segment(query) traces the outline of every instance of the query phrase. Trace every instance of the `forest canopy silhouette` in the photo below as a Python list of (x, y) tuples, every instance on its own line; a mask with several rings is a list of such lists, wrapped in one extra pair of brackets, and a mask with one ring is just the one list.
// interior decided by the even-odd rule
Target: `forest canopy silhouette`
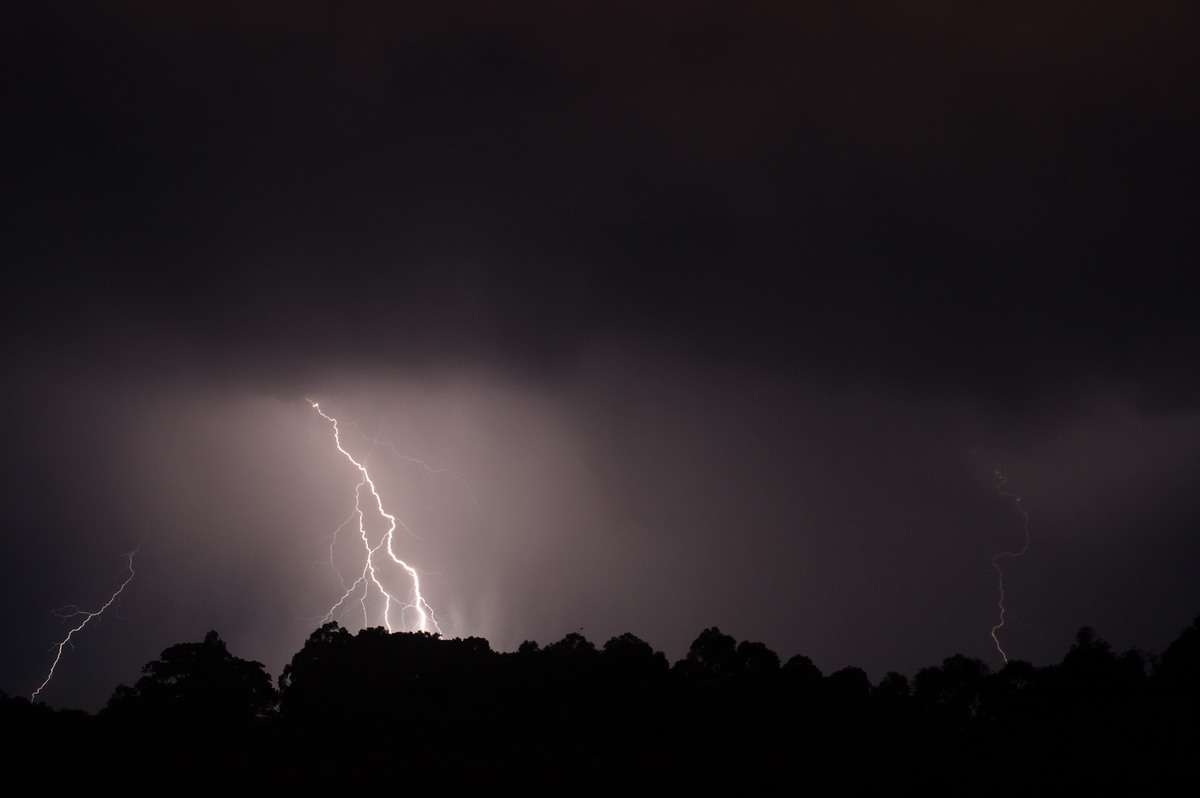
[(783, 662), (767, 646), (706, 628), (674, 665), (648, 643), (627, 632), (598, 647), (578, 632), (545, 646), (529, 640), (512, 653), (495, 652), (483, 638), (445, 639), (430, 633), (393, 633), (370, 627), (353, 634), (333, 622), (316, 629), (273, 685), (262, 663), (236, 658), (214, 630), (202, 642), (175, 644), (146, 666), (133, 686), (119, 685), (96, 716), (5, 696), (0, 700), (16, 771), (70, 785), (121, 784), (127, 788), (195, 791), (255, 784), (306, 790), (403, 785), (418, 792), (519, 785), (528, 790), (598, 792), (635, 785), (640, 789), (778, 788), (782, 783), (828, 795), (906, 786), (981, 794), (1076, 789), (1082, 784), (1165, 786), (1184, 774), (1200, 740), (1200, 616), (1157, 656), (1135, 649), (1118, 653), (1090, 627), (1083, 627), (1059, 664), (1039, 667), (1014, 659), (995, 671), (981, 660), (959, 654), (919, 670), (912, 679), (893, 671), (873, 685), (862, 668), (848, 667), (825, 675), (803, 654)]

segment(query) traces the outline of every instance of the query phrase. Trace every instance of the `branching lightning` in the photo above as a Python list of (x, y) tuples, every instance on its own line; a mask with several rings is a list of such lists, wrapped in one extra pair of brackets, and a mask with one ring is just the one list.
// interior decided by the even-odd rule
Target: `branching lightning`
[[(346, 613), (346, 604), (358, 603), (362, 609), (365, 625), (370, 623), (368, 600), (373, 593), (383, 597), (382, 625), (390, 632), (408, 628), (418, 631), (441, 633), (436, 616), (421, 591), (419, 571), (396, 555), (394, 544), (398, 527), (411, 535), (411, 530), (398, 518), (384, 509), (383, 501), (365, 465), (353, 457), (342, 444), (338, 420), (322, 411), (317, 401), (308, 400), (313, 409), (332, 426), (336, 448), (359, 472), (360, 480), (355, 489), (355, 507), (351, 514), (335, 532), (330, 544), (330, 564), (333, 565), (333, 548), (339, 534), (357, 520), (357, 533), (362, 543), (364, 558), (363, 570), (348, 587), (335, 565), (333, 566), (345, 590), (323, 618), (327, 622)], [(380, 576), (380, 569), (388, 567), (389, 561), (407, 575), (412, 587), (407, 600), (397, 596), (386, 587)], [(374, 543), (367, 528), (366, 519), (368, 512), (380, 518), (386, 526), (386, 530)], [(404, 458), (419, 463), (413, 458)]]
[(133, 564), (134, 558), (139, 553), (140, 548), (127, 553), (127, 576), (121, 584), (104, 605), (94, 612), (81, 611), (76, 605), (69, 605), (54, 612), (62, 619), (78, 618), (82, 616), (82, 620), (73, 628), (69, 632), (56, 647), (54, 660), (45, 679), (31, 695), (31, 700), (35, 700), (51, 680), (67, 646), (72, 640), (75, 634), (79, 632), (93, 620), (98, 618), (116, 602), (133, 579), (135, 575)]
[(430, 465), (424, 460), (400, 453), (393, 444), (378, 439), (362, 432), (364, 438), (371, 442), (373, 446), (387, 447), (395, 457), (420, 466), (426, 475), (430, 478), (444, 473), (460, 483), (478, 513), (479, 505), (466, 478), (456, 468), (436, 468)]
[(1020, 549), (1001, 552), (993, 555), (991, 562), (997, 576), (998, 601), (997, 606), (999, 614), (998, 621), (991, 629), (991, 636), (998, 651), (1006, 664), (1009, 659), (999, 640), (998, 633), (1006, 624), (1006, 613), (1003, 569), (1001, 563), (1005, 558), (1011, 559), (1023, 556), (1028, 550), (1031, 537), (1029, 523), (1029, 516), (1023, 505), (1021, 496), (1007, 490), (1008, 479), (999, 466), (994, 466), (997, 483), (997, 492), (1002, 496), (1013, 500), (1023, 520), (1023, 544)]

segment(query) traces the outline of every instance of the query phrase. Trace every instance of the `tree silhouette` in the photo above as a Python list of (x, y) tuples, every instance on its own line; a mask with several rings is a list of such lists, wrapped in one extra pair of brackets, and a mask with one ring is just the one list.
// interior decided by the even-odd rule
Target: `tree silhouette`
[(617, 637), (612, 638), (604, 644), (601, 654), (601, 661), (606, 679), (611, 689), (617, 689), (625, 691), (641, 691), (660, 686), (670, 667), (663, 652), (656, 652), (649, 644), (630, 633), (625, 633)]
[(914, 696), (917, 704), (926, 715), (934, 715), (943, 723), (954, 729), (962, 729), (979, 714), (989, 668), (986, 663), (979, 659), (957, 654), (945, 659), (940, 667), (928, 667), (920, 670), (915, 677)]
[(823, 674), (810, 658), (804, 655), (797, 654), (790, 658), (783, 666), (782, 671), (784, 682), (791, 691), (800, 694), (816, 692), (820, 688), (823, 678)]
[(736, 651), (740, 662), (741, 678), (748, 684), (761, 688), (774, 687), (780, 674), (781, 664), (778, 655), (761, 642), (743, 641), (738, 644)]
[(704, 629), (690, 646), (686, 659), (676, 664), (676, 669), (686, 681), (698, 684), (726, 684), (741, 673), (743, 668), (743, 660), (738, 656), (736, 639), (729, 635), (722, 633), (716, 626)]
[(216, 631), (210, 631), (201, 643), (176, 644), (163, 651), (159, 659), (148, 663), (142, 668), (143, 676), (131, 687), (119, 685), (109, 701), (104, 713), (117, 720), (151, 722), (162, 727), (197, 731), (244, 726), (272, 711), (278, 697), (261, 662), (245, 660), (232, 656)]
[[(332, 622), (314, 631), (280, 677), (279, 714), (271, 712), (276, 697), (261, 664), (232, 657), (217, 634), (166, 649), (132, 687), (119, 686), (98, 720), (80, 712), (59, 712), (0, 694), (0, 724), (19, 733), (8, 745), (23, 774), (45, 773), (66, 749), (88, 782), (70, 783), (78, 791), (106, 782), (137, 793), (175, 790), (180, 773), (189, 773), (188, 788), (254, 783), (272, 791), (309, 793), (361, 788), (394, 789), (401, 772), (405, 789), (418, 795), (443, 790), (449, 773), (459, 791), (484, 791), (502, 774), (506, 785), (551, 792), (597, 762), (621, 764), (590, 778), (593, 792), (623, 791), (632, 772), (651, 790), (706, 793), (721, 789), (768, 791), (789, 780), (815, 794), (860, 794), (915, 787), (934, 794), (957, 792), (967, 782), (989, 795), (1141, 784), (1156, 794), (1189, 777), (1200, 735), (1200, 620), (1168, 647), (1148, 677), (1146, 656), (1135, 649), (1120, 655), (1086, 626), (1060, 664), (1037, 667), (1015, 659), (993, 674), (982, 660), (958, 654), (919, 671), (913, 681), (890, 672), (873, 688), (865, 671), (850, 665), (824, 677), (809, 658), (797, 655), (781, 668), (777, 655), (761, 643), (739, 642), (714, 627), (703, 630), (682, 660), (669, 669), (664, 655), (630, 633), (611, 638), (600, 650), (578, 633), (543, 648), (530, 641), (511, 654), (495, 653), (484, 638), (444, 640), (437, 635), (364, 629), (354, 635)], [(325, 760), (337, 740), (350, 740), (361, 762), (387, 762), (389, 767), (346, 769), (307, 766)], [(129, 772), (114, 764), (131, 750), (147, 752)], [(465, 756), (475, 767), (453, 770)]]

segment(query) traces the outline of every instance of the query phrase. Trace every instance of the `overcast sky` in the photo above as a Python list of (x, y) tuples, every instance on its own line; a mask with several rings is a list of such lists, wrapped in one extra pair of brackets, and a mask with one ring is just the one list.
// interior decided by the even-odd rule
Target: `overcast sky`
[(598, 644), (628, 630), (677, 659), (705, 626), (764, 643), (785, 658), (806, 653), (826, 672), (848, 665), (909, 673), (958, 652), (1003, 664), (989, 632), (998, 619), (994, 554), (1028, 544), (1024, 557), (1004, 561), (1009, 621), (999, 634), (1009, 657), (1056, 662), (1085, 623), (1117, 646), (1159, 650), (1200, 612), (1200, 379), (1194, 269), (1200, 262), (1200, 7), (1190, 1), (837, 3), (482, 3), (452, 4), (12, 2), (0, 14), (3, 96), (4, 436), (0, 690), (26, 696), (41, 682), (66, 627), (51, 611), (68, 604), (98, 609), (125, 577), (125, 552), (142, 547), (121, 603), (80, 634), (41, 699), (93, 710), (164, 648), (218, 630), (236, 655), (264, 662), (275, 677), (340, 595), (328, 538), (352, 511), (357, 477), (306, 397), (344, 422), (345, 444), (370, 465), (386, 504), (414, 533), (398, 538), (448, 636), (484, 635), (501, 651), (579, 631)]

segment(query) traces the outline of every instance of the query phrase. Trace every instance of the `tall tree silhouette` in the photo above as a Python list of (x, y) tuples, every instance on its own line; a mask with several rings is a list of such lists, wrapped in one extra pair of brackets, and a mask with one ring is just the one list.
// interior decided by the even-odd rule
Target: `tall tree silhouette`
[(161, 727), (179, 730), (205, 731), (217, 728), (229, 729), (250, 723), (273, 709), (277, 696), (262, 663), (235, 658), (216, 632), (210, 630), (203, 642), (178, 644), (164, 650), (159, 659), (148, 663), (142, 668), (143, 676), (131, 687), (119, 685), (104, 710), (110, 718), (126, 721), (151, 722)]

